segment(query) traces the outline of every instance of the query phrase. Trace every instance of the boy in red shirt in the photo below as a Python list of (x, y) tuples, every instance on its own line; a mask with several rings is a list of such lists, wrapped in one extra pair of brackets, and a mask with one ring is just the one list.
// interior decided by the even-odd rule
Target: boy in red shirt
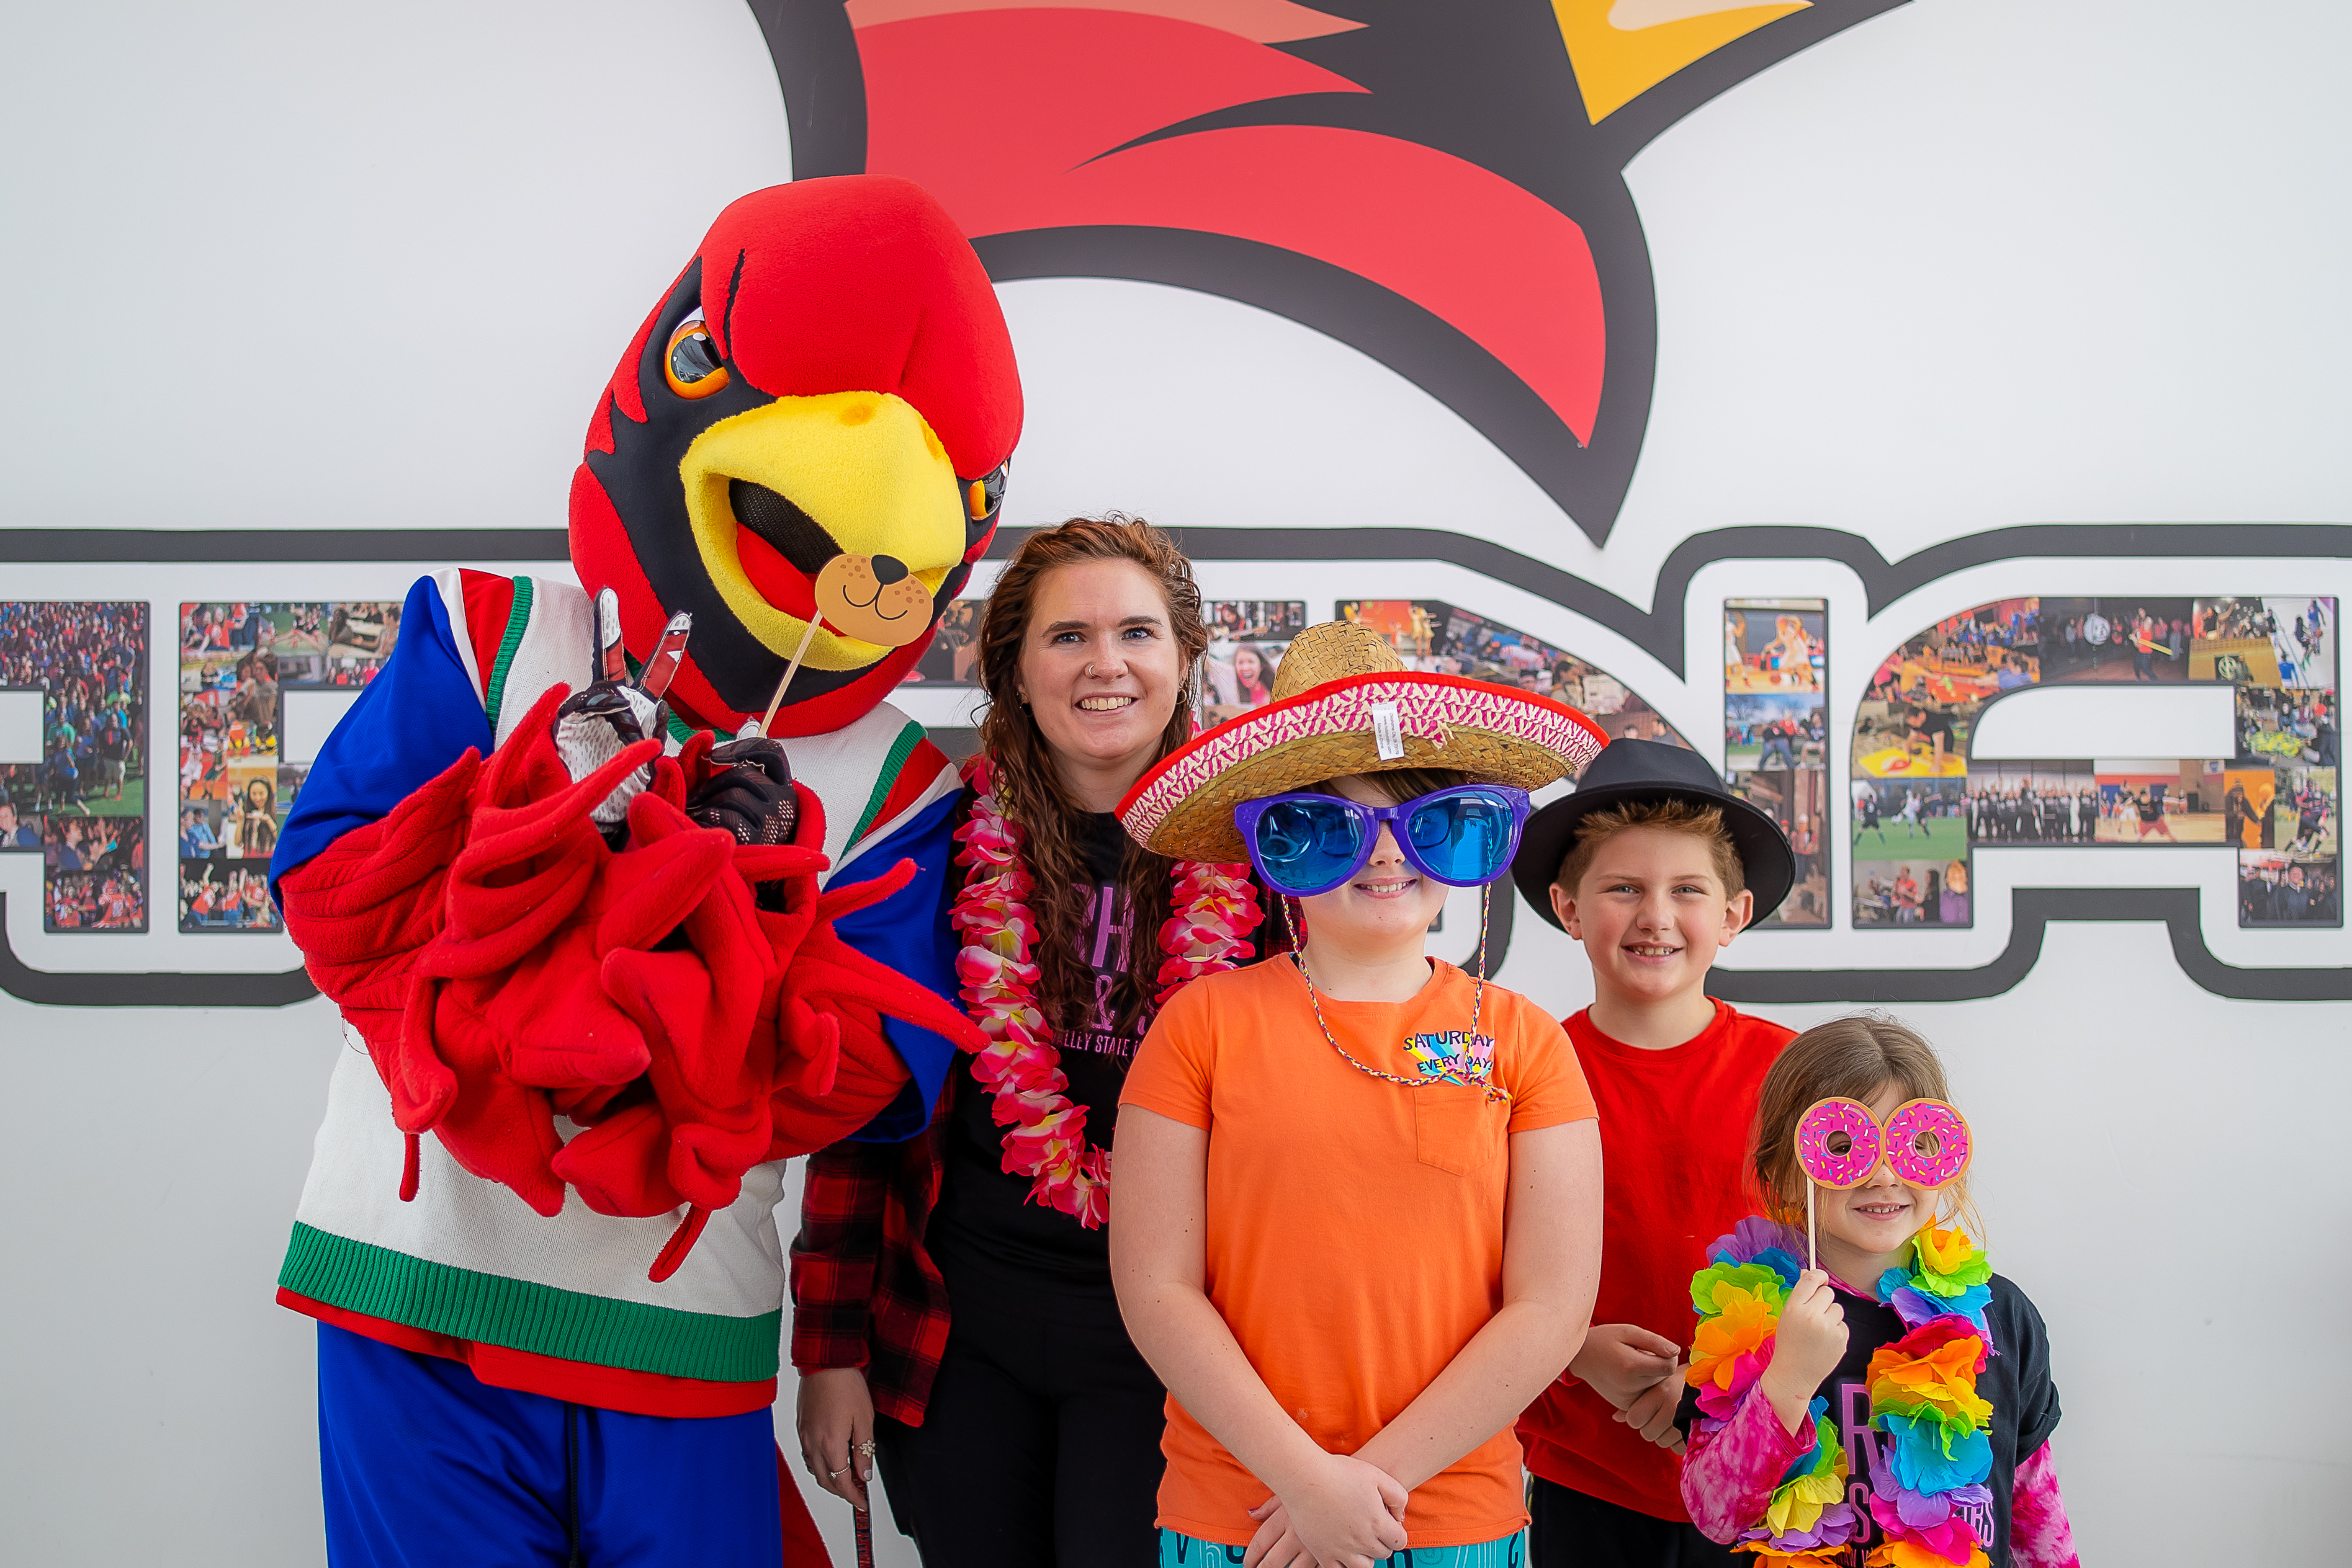
[(1569, 1371), (1522, 1415), (1518, 1429), (1532, 1482), (1530, 1568), (1667, 1568), (1741, 1562), (1692, 1526), (1681, 1501), (1674, 1415), (1684, 1386), (1678, 1357), (1693, 1320), (1687, 1285), (1707, 1246), (1755, 1208), (1745, 1184), (1749, 1133), (1764, 1074), (1793, 1032), (1707, 997), (1704, 983), (1717, 950), (1780, 904), (1794, 882), (1795, 857), (1770, 816), (1728, 793), (1702, 757), (1676, 746), (1629, 739), (1612, 742), (1585, 771), (1576, 793), (1531, 816), (1512, 865), (1517, 885), (1540, 915), (1585, 945), (1595, 980), (1594, 1004), (1564, 1022), (1598, 1107), (1605, 1168), (1603, 1256), (1592, 1327)]

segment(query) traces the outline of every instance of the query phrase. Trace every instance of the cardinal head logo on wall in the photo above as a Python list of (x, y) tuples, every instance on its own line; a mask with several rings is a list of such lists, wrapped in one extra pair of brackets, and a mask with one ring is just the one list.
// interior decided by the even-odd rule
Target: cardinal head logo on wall
[(1727, 5), (1706, 0), (753, 0), (787, 99), (795, 177), (864, 172), (904, 174), (932, 191), (962, 226), (996, 280), (1095, 276), (1182, 286), (1269, 310), (1358, 347), (1449, 405), (1528, 473), (1597, 544), (1607, 540), (1629, 485), (1649, 418), (1657, 333), (1648, 247), (1622, 171), (1667, 125), (1765, 68), (1903, 0), (1843, 0)]

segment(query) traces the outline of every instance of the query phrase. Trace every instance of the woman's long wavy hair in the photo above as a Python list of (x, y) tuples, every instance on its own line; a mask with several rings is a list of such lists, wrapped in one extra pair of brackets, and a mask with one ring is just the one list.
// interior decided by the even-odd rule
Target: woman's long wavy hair
[[(1148, 522), (1114, 512), (1100, 518), (1076, 518), (1029, 536), (1003, 573), (989, 597), (980, 633), (979, 674), (992, 701), (980, 727), (980, 743), (993, 766), (996, 795), (1009, 818), (1021, 826), (1040, 935), (1034, 955), (1041, 972), (1038, 991), (1042, 1010), (1058, 1030), (1093, 1002), (1092, 971), (1079, 954), (1087, 899), (1081, 889), (1093, 883), (1080, 843), (1085, 809), (1068, 794), (1035, 719), (1019, 696), (1019, 667), (1039, 582), (1054, 570), (1090, 562), (1126, 560), (1144, 571), (1160, 589), (1180, 660), (1178, 696), (1154, 760), (1165, 757), (1191, 737), (1197, 668), (1209, 638), (1192, 565), (1169, 535)], [(1129, 912), (1126, 980), (1112, 999), (1119, 1028), (1131, 1031), (1144, 1016), (1159, 989), (1160, 929), (1170, 914), (1173, 860), (1130, 843), (1120, 879)]]

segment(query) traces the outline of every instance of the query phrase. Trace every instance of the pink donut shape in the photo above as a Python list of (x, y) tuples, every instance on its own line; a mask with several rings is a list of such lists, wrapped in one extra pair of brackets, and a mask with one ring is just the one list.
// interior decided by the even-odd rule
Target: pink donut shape
[[(1852, 1189), (1868, 1180), (1878, 1165), (1884, 1151), (1883, 1133), (1868, 1108), (1851, 1099), (1831, 1098), (1815, 1102), (1800, 1117), (1795, 1136), (1797, 1156), (1809, 1179), (1822, 1186), (1837, 1190)], [(1838, 1133), (1844, 1133), (1848, 1145), (1844, 1153), (1832, 1152), (1831, 1139)]]
[(1887, 1162), (1897, 1177), (1907, 1184), (1926, 1189), (1940, 1188), (1957, 1179), (1967, 1168), (1973, 1155), (1969, 1130), (1963, 1115), (1946, 1101), (1922, 1099), (1906, 1102), (1891, 1114), (1885, 1128)]

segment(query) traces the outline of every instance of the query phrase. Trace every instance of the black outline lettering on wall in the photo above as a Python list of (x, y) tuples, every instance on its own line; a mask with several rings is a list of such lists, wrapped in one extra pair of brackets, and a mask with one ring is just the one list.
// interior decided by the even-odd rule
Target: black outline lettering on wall
[[(1186, 551), (1199, 561), (1238, 562), (1425, 560), (1450, 563), (1525, 589), (1618, 633), (1684, 677), (1688, 587), (1698, 570), (1722, 561), (1822, 559), (1844, 564), (1863, 582), (1869, 613), (1949, 574), (1991, 563), (2031, 558), (2136, 559), (2352, 557), (2352, 524), (2038, 524), (1999, 529), (1950, 540), (1890, 563), (1863, 536), (1829, 529), (1769, 524), (1708, 531), (1681, 542), (1661, 567), (1650, 612), (1573, 574), (1489, 541), (1433, 529), (1177, 529)], [(2002, 993), (2032, 969), (2049, 921), (2163, 921), (2182, 970), (2202, 988), (2236, 1000), (2352, 1000), (2352, 968), (2242, 968), (2223, 964), (2204, 946), (2194, 889), (2017, 889), (2011, 942), (2000, 957), (1980, 969), (1716, 970), (1710, 989), (1735, 1003), (1966, 1001)], [(219, 531), (0, 529), (0, 563), (535, 563), (569, 561), (565, 530)], [(25, 1000), (71, 1005), (283, 1006), (314, 994), (302, 970), (275, 973), (68, 973), (34, 971), (8, 950), (0, 925), (0, 989)], [(1490, 937), (1489, 964), (1499, 968), (1508, 946), (1509, 913), (1497, 907)], [(1004, 528), (990, 546), (991, 558), (1006, 559), (1033, 529)]]

